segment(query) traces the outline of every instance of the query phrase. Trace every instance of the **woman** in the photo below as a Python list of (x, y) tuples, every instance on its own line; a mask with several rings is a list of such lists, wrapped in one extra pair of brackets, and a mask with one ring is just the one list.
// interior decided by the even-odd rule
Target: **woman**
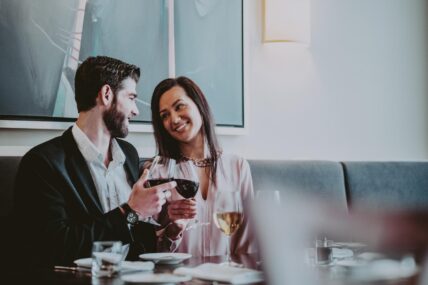
[[(227, 243), (226, 237), (215, 225), (212, 220), (214, 208), (215, 195), (218, 190), (239, 190), (245, 208), (253, 196), (253, 188), (250, 169), (247, 161), (235, 155), (226, 155), (220, 150), (215, 132), (215, 126), (207, 100), (201, 90), (191, 79), (184, 77), (179, 77), (175, 79), (166, 79), (159, 83), (154, 91), (151, 102), (152, 120), (155, 138), (159, 155), (176, 159), (177, 161), (190, 160), (196, 167), (200, 183), (199, 190), (194, 199), (182, 199), (177, 192), (172, 193), (172, 198), (161, 214), (167, 217), (169, 224), (159, 232), (159, 250), (166, 251), (188, 252), (195, 256), (225, 255)], [(247, 222), (248, 211), (241, 226), (231, 239), (230, 250), (232, 254), (255, 252), (255, 243)], [(188, 227), (182, 220), (194, 219), (196, 215), (200, 226)]]

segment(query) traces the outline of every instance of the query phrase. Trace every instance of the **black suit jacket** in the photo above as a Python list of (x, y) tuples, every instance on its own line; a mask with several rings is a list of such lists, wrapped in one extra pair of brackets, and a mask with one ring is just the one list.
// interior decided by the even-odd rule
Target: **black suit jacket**
[[(118, 208), (107, 213), (103, 212), (90, 172), (85, 160), (80, 152), (69, 128), (63, 135), (35, 147), (23, 157), (18, 172), (15, 185), (15, 209), (14, 214), (17, 236), (17, 248), (22, 250), (25, 260), (31, 259), (30, 264), (38, 266), (69, 265), (77, 258), (90, 257), (93, 240), (119, 240), (126, 244), (130, 244), (130, 250), (127, 259), (135, 260), (141, 252), (154, 252), (156, 243), (156, 235), (152, 225), (141, 222), (130, 230), (123, 215)], [(121, 140), (117, 140), (126, 157), (125, 168), (128, 178), (134, 183), (138, 179), (139, 169), (139, 158), (136, 149), (130, 144)]]

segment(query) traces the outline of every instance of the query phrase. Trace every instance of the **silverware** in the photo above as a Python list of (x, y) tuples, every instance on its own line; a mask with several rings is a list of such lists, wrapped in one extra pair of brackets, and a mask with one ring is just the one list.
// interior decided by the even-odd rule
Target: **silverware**
[(91, 270), (90, 268), (80, 267), (76, 267), (58, 266), (54, 266), (54, 271), (60, 271), (77, 272), (90, 272)]

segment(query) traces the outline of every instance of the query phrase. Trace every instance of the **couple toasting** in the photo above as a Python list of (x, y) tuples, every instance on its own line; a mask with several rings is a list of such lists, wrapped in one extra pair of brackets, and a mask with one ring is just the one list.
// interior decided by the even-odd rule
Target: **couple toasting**
[[(75, 75), (75, 97), (79, 114), (75, 124), (58, 137), (34, 147), (22, 159), (16, 180), (15, 193), (15, 212), (18, 248), (29, 254), (30, 264), (39, 266), (70, 265), (75, 259), (90, 256), (93, 241), (118, 240), (129, 246), (127, 259), (134, 260), (143, 252), (168, 251), (188, 252), (196, 256), (222, 255), (226, 252), (227, 240), (213, 225), (192, 228), (185, 231), (186, 225), (181, 222), (185, 218), (194, 218), (197, 212), (199, 221), (213, 217), (213, 201), (216, 191), (231, 189), (240, 191), (240, 195), (245, 204), (253, 195), (251, 176), (248, 163), (239, 156), (222, 154), (217, 141), (212, 116), (206, 99), (199, 87), (190, 79), (184, 77), (162, 80), (154, 90), (151, 104), (153, 128), (159, 155), (179, 160), (185, 158), (190, 159), (197, 165), (200, 187), (195, 199), (167, 201), (167, 190), (176, 188), (176, 182), (170, 182), (146, 188), (149, 173), (146, 169), (139, 177), (139, 157), (135, 148), (129, 143), (120, 139), (128, 135), (129, 119), (140, 114), (136, 105), (136, 86), (140, 76), (139, 67), (109, 57), (99, 56), (89, 58), (80, 65)], [(230, 249), (232, 253), (246, 253), (254, 251), (254, 241), (245, 217), (242, 225), (233, 237)], [(158, 215), (166, 217), (169, 221), (161, 227), (153, 225), (150, 218)]]

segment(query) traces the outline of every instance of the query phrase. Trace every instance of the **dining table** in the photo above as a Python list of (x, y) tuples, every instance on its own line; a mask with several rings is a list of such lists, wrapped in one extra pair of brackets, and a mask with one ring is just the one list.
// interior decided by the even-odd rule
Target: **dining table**
[[(23, 285), (32, 284), (63, 285), (114, 285), (131, 284), (122, 280), (121, 275), (108, 278), (104, 277), (100, 278), (92, 277), (90, 270), (79, 270), (55, 269), (42, 269), (26, 271), (22, 271), (16, 270), (2, 277), (5, 283), (1, 282), (3, 284), (16, 284)], [(171, 273), (177, 268), (185, 266), (186, 267), (193, 267), (207, 263), (222, 263), (226, 261), (226, 256), (211, 256), (207, 257), (192, 257), (179, 264), (172, 265), (162, 264), (156, 264), (152, 273)], [(242, 254), (232, 256), (233, 261), (241, 264), (246, 268), (261, 270), (261, 267), (258, 254)], [(197, 284), (201, 285), (208, 284), (216, 284), (212, 281), (193, 278), (191, 281), (177, 283), (180, 284)], [(256, 283), (248, 283), (250, 284), (259, 285), (268, 284), (264, 282), (260, 282)], [(129, 275), (134, 273), (125, 273)], [(2, 279), (0, 276), (0, 282)]]
[[(16, 269), (0, 276), (0, 284), (12, 284), (25, 285), (32, 284), (61, 285), (120, 285), (131, 284), (122, 279), (123, 275), (119, 275), (109, 278), (104, 277), (98, 278), (92, 276), (90, 270), (44, 269), (25, 271)], [(318, 272), (321, 278), (317, 284), (332, 285), (421, 285), (420, 274), (416, 274), (408, 278), (400, 279), (380, 280), (373, 282), (356, 282), (346, 276), (343, 278), (329, 278), (337, 274), (337, 270), (342, 270), (342, 267), (334, 264), (330, 266), (320, 266), (311, 268)], [(242, 264), (244, 268), (254, 269), (265, 273), (265, 281), (254, 283), (247, 283), (254, 285), (275, 284), (279, 282), (268, 282), (276, 279), (269, 275), (273, 273), (266, 267), (270, 264), (263, 262), (263, 258), (258, 254), (243, 254), (239, 255), (231, 255), (234, 262)], [(208, 257), (192, 257), (178, 264), (171, 265), (165, 264), (156, 264), (152, 273), (173, 273), (174, 270), (180, 267), (194, 267), (208, 263), (220, 264), (227, 260), (227, 256), (210, 256)], [(176, 284), (194, 284), (198, 285), (211, 284), (227, 284), (208, 280), (194, 278), (189, 281)], [(135, 274), (131, 272), (121, 274)], [(288, 285), (281, 281), (280, 284)], [(143, 285), (149, 283), (139, 283)]]

